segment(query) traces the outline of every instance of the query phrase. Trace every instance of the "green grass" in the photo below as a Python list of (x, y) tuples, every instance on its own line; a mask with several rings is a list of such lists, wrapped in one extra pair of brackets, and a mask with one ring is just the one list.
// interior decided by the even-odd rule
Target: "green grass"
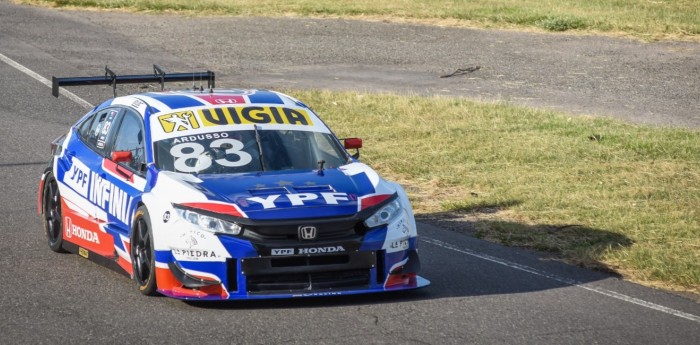
[(17, 2), (62, 7), (78, 7), (120, 9), (155, 12), (172, 11), (208, 15), (278, 16), (286, 15), (309, 16), (351, 17), (395, 21), (406, 21), (472, 27), (530, 29), (559, 32), (564, 31), (597, 32), (627, 35), (647, 40), (666, 39), (678, 39), (697, 40), (700, 35), (700, 7), (697, 0), (590, 0), (586, 1), (570, 0), (389, 0), (382, 1), (368, 0), (343, 1), (333, 0), (201, 0), (197, 1), (183, 0), (13, 0)]
[(447, 220), (461, 218), (461, 224), (472, 225), (477, 236), (513, 246), (527, 246), (582, 265), (616, 271), (633, 280), (652, 285), (700, 292), (700, 133), (682, 129), (658, 128), (626, 124), (608, 119), (572, 117), (558, 113), (522, 108), (500, 103), (486, 104), (459, 99), (293, 90), (289, 92), (312, 106), (336, 132), (339, 137), (358, 136), (364, 139), (365, 146), (360, 157), (386, 176), (399, 181), (405, 186), (419, 217)]

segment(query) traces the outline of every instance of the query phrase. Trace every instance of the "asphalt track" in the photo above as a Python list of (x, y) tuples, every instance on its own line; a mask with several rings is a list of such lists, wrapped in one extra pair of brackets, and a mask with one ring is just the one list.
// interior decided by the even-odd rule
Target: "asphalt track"
[[(48, 249), (36, 211), (36, 191), (39, 175), (49, 158), (49, 144), (86, 110), (71, 97), (54, 98), (39, 79), (57, 75), (85, 75), (105, 64), (122, 67), (124, 73), (142, 73), (154, 61), (178, 71), (185, 67), (217, 70), (221, 86), (294, 86), (292, 81), (302, 82), (304, 87), (352, 88), (437, 93), (445, 86), (437, 77), (463, 65), (404, 64), (403, 57), (378, 51), (353, 64), (353, 51), (372, 51), (382, 36), (390, 47), (402, 40), (409, 46), (437, 30), (463, 36), (502, 35), (515, 41), (590, 40), (594, 38), (487, 32), (385, 24), (327, 20), (209, 19), (209, 24), (197, 20), (168, 16), (143, 17), (130, 15), (56, 11), (23, 7), (0, 2), (0, 153), (0, 235), (0, 343), (261, 343), (268, 344), (321, 343), (592, 344), (697, 344), (700, 334), (700, 305), (688, 298), (628, 283), (613, 276), (547, 260), (537, 254), (515, 248), (507, 248), (426, 224), (419, 225), (423, 275), (432, 281), (430, 288), (404, 293), (296, 300), (204, 304), (141, 296), (130, 279), (74, 255), (55, 254)], [(678, 54), (666, 58), (679, 64), (678, 80), (658, 81), (641, 92), (640, 100), (662, 89), (673, 96), (655, 95), (666, 110), (659, 118), (650, 104), (635, 122), (698, 126), (697, 44), (665, 43), (661, 47), (681, 47)], [(225, 49), (210, 49), (211, 42), (220, 42), (227, 30), (214, 30), (227, 22), (230, 30), (256, 22), (265, 24), (254, 27), (255, 40), (238, 39), (234, 34)], [(308, 25), (325, 27), (319, 32), (337, 36), (313, 41), (340, 56), (351, 55), (336, 62), (325, 53), (316, 54), (308, 41)], [(569, 109), (575, 113), (589, 108), (574, 103), (571, 94), (531, 105)], [(109, 88), (73, 89), (78, 98), (94, 104), (110, 94)], [(632, 97), (625, 85), (611, 83), (608, 99), (620, 98), (624, 104)], [(299, 55), (278, 66), (275, 61), (284, 58), (270, 46), (298, 47)], [(599, 112), (623, 118), (635, 117), (620, 106), (601, 103)], [(352, 29), (374, 32), (367, 47), (355, 40)], [(141, 37), (147, 27), (169, 41), (158, 43)], [(602, 38), (603, 45), (637, 47), (638, 43)], [(541, 86), (542, 90), (558, 88), (557, 77)], [(463, 77), (445, 82), (466, 85), (475, 80)], [(482, 81), (492, 90), (500, 90), (484, 73)], [(446, 55), (462, 46), (443, 46)], [(252, 48), (258, 53), (237, 60)], [(503, 88), (499, 98), (514, 91)], [(642, 44), (640, 51), (657, 51)], [(213, 37), (207, 45), (194, 43)], [(171, 37), (162, 33), (179, 28)], [(683, 77), (681, 71), (692, 72), (692, 77)], [(385, 73), (391, 64), (393, 79)], [(686, 84), (686, 91), (671, 85)], [(196, 25), (212, 25), (206, 31)], [(239, 36), (250, 34), (241, 28)], [(281, 20), (281, 28), (272, 24)]]

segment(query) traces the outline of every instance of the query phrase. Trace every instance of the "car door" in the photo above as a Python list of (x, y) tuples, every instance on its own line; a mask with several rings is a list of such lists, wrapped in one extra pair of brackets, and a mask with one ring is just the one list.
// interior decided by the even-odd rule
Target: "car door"
[(108, 220), (107, 215), (104, 210), (106, 198), (101, 182), (103, 174), (102, 166), (113, 125), (119, 118), (122, 109), (117, 107), (109, 107), (95, 112), (89, 115), (73, 129), (67, 139), (63, 153), (57, 159), (54, 173), (59, 183), (59, 189), (62, 195), (63, 233), (64, 240), (77, 245), (82, 256), (88, 257), (90, 251), (103, 256), (113, 256), (114, 252), (113, 237), (108, 234), (104, 227)]
[(104, 210), (107, 214), (109, 220), (105, 226), (106, 231), (114, 236), (115, 248), (120, 264), (130, 273), (129, 240), (129, 234), (133, 215), (137, 208), (146, 184), (145, 172), (146, 162), (146, 137), (142, 116), (131, 108), (125, 108), (119, 119), (113, 134), (109, 137), (107, 153), (102, 163), (101, 169), (105, 175), (101, 182), (108, 195)]

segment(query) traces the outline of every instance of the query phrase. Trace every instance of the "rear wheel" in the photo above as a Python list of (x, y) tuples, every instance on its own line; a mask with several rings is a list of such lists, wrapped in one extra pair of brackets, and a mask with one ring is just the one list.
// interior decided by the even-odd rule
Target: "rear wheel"
[(157, 290), (155, 272), (155, 260), (153, 239), (150, 218), (147, 209), (143, 206), (138, 208), (134, 217), (132, 229), (131, 244), (131, 257), (133, 268), (133, 275), (134, 279), (137, 283), (139, 290), (145, 295), (152, 296), (157, 294)]
[(43, 222), (48, 244), (51, 250), (55, 252), (66, 252), (62, 247), (63, 241), (63, 227), (60, 191), (59, 193), (58, 185), (53, 175), (49, 173), (46, 178), (46, 182), (44, 187), (42, 200), (43, 214)]

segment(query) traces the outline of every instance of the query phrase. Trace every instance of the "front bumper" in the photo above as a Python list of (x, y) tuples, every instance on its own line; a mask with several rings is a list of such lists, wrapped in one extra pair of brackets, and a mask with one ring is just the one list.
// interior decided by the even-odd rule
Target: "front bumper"
[(158, 291), (167, 296), (182, 299), (213, 300), (264, 299), (345, 295), (414, 289), (429, 285), (429, 281), (417, 275), (421, 266), (415, 246), (415, 237), (406, 239), (407, 243), (405, 250), (394, 251), (385, 249), (387, 228), (369, 232), (363, 236), (345, 241), (327, 241), (292, 245), (288, 243), (260, 244), (229, 236), (219, 236), (221, 243), (230, 254), (226, 258), (217, 257), (217, 253), (209, 253), (218, 261), (176, 260), (172, 251), (156, 251)]

